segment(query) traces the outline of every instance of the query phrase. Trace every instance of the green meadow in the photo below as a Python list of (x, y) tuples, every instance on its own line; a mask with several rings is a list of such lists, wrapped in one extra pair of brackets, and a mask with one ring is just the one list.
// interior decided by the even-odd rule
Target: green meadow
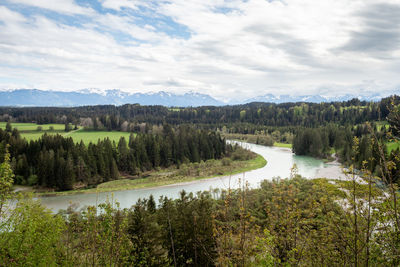
[[(42, 131), (50, 131), (51, 126), (53, 129), (53, 131), (64, 131), (65, 127), (65, 125), (63, 124), (47, 124), (39, 125), (35, 123), (11, 123), (12, 128), (17, 128), (19, 132), (30, 131), (36, 131), (37, 133), (38, 126), (42, 127)], [(0, 122), (0, 127), (1, 129), (5, 129), (6, 127), (6, 122)]]
[[(87, 146), (90, 142), (97, 143), (99, 139), (102, 140), (108, 137), (112, 141), (118, 142), (121, 136), (124, 136), (128, 141), (130, 133), (126, 132), (114, 131), (95, 131), (85, 130), (82, 128), (68, 132), (64, 132), (65, 126), (64, 124), (46, 124), (40, 125), (33, 123), (11, 123), (12, 128), (17, 128), (20, 133), (22, 137), (29, 141), (38, 139), (44, 134), (59, 134), (65, 137), (71, 137), (75, 142), (79, 142), (83, 141)], [(3, 122), (0, 122), (0, 128), (5, 129), (7, 123)], [(40, 126), (42, 130), (38, 130), (38, 126)]]
[(287, 148), (292, 148), (292, 144), (290, 144), (286, 143), (274, 142), (273, 146)]
[(79, 142), (82, 140), (86, 145), (90, 143), (91, 142), (96, 144), (99, 139), (102, 140), (108, 138), (112, 141), (118, 142), (120, 138), (120, 137), (124, 136), (128, 143), (130, 133), (128, 132), (112, 131), (94, 131), (82, 130), (78, 130), (72, 132), (64, 134), (65, 137), (72, 137), (75, 142)]

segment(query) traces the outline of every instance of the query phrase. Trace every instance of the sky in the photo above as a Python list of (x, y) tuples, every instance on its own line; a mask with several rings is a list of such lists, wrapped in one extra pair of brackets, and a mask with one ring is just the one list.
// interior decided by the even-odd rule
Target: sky
[(147, 92), (166, 91), (176, 93), (192, 91), (208, 94), (222, 101), (241, 100), (270, 93), (277, 95), (287, 94), (292, 95), (320, 94), (327, 96), (381, 92), (400, 93), (400, 0), (285, 0), (76, 0), (0, 0), (0, 89), (33, 88), (47, 90), (73, 91), (86, 88), (115, 89), (131, 92)]

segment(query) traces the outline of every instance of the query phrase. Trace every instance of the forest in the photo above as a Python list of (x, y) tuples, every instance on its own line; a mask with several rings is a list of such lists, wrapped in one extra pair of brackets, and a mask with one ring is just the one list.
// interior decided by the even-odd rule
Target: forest
[(343, 102), (319, 103), (289, 103), (277, 104), (256, 102), (243, 105), (224, 106), (220, 107), (208, 106), (184, 108), (171, 108), (160, 106), (142, 106), (138, 104), (130, 104), (119, 106), (108, 105), (73, 107), (69, 108), (47, 107), (0, 107), (0, 121), (35, 122), (39, 124), (58, 123), (66, 123), (79, 124), (96, 130), (100, 129), (130, 131), (151, 131), (151, 125), (158, 125), (166, 123), (173, 125), (183, 124), (187, 123), (212, 127), (216, 128), (225, 125), (231, 132), (240, 133), (253, 133), (268, 126), (281, 127), (287, 127), (300, 126), (313, 128), (331, 123), (342, 125), (355, 125), (360, 123), (384, 120), (389, 115), (389, 107), (392, 101), (397, 105), (400, 101), (399, 96), (385, 98), (378, 102), (368, 102), (355, 99)]
[(70, 138), (65, 138), (60, 135), (49, 135), (45, 134), (37, 140), (28, 142), (20, 136), (18, 130), (9, 128), (4, 131), (0, 128), (0, 162), (4, 160), (4, 154), (7, 146), (11, 156), (11, 165), (15, 175), (15, 183), (52, 188), (59, 190), (71, 190), (76, 182), (88, 186), (94, 186), (103, 182), (119, 179), (120, 174), (135, 175), (143, 171), (190, 162), (198, 162), (213, 159), (219, 159), (229, 153), (232, 149), (219, 134), (203, 130), (199, 130), (184, 126), (173, 128), (169, 125), (164, 125), (162, 134), (131, 134), (128, 141), (122, 136), (118, 143), (112, 142), (107, 138), (96, 143), (91, 143), (87, 146), (82, 142), (76, 143)]
[[(5, 130), (0, 131), (0, 266), (284, 266), (400, 266), (400, 226), (399, 187), (400, 149), (387, 149), (388, 142), (398, 144), (400, 136), (400, 108), (398, 96), (377, 102), (362, 102), (355, 100), (345, 102), (314, 104), (305, 103), (273, 104), (254, 103), (240, 106), (190, 108), (170, 110), (164, 107), (131, 105), (70, 108), (0, 108), (2, 119), (11, 122)], [(92, 186), (125, 175), (134, 175), (138, 172), (210, 159), (219, 159), (236, 149), (223, 138), (226, 133), (259, 136), (254, 142), (260, 142), (261, 138), (271, 138), (270, 146), (276, 141), (291, 143), (296, 154), (327, 158), (335, 154), (346, 168), (346, 180), (308, 179), (300, 176), (294, 164), (290, 176), (263, 181), (259, 188), (249, 188), (244, 180), (237, 189), (217, 190), (192, 193), (182, 191), (179, 198), (141, 199), (130, 208), (122, 209), (113, 197), (104, 203), (79, 209), (73, 206), (54, 214), (29, 195), (13, 192), (13, 184), (23, 183), (52, 187), (58, 190), (70, 190), (74, 183), (80, 182)], [(93, 130), (115, 130), (131, 132), (129, 139), (121, 138), (117, 143), (106, 139), (86, 145), (60, 135), (44, 135), (37, 140), (26, 141), (17, 130), (12, 128), (12, 122), (70, 123)]]

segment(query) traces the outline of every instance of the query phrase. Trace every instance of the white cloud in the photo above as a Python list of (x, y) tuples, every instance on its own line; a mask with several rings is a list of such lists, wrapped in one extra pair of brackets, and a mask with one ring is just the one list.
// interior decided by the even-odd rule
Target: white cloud
[(122, 7), (134, 9), (138, 9), (139, 5), (140, 2), (138, 1), (120, 0), (104, 0), (102, 3), (103, 7), (116, 10), (121, 10)]
[(115, 15), (109, 14), (105, 15), (101, 15), (95, 17), (96, 24), (92, 26), (98, 27), (100, 25), (102, 29), (109, 29), (112, 31), (119, 31), (130, 36), (130, 37), (144, 41), (153, 42), (159, 42), (160, 40), (164, 40), (169, 38), (166, 34), (155, 33), (151, 27), (140, 27), (135, 24), (135, 18), (129, 17), (123, 17)]
[(31, 6), (37, 7), (50, 10), (61, 13), (87, 15), (93, 14), (93, 10), (89, 8), (83, 7), (80, 6), (75, 3), (74, 0), (6, 0), (9, 2), (17, 4), (21, 4)]
[(24, 16), (18, 13), (19, 12), (14, 12), (3, 6), (0, 6), (0, 21), (8, 24), (25, 22), (27, 21)]
[[(339, 93), (347, 92), (387, 88), (400, 83), (397, 71), (400, 64), (400, 50), (395, 46), (386, 47), (392, 49), (384, 55), (375, 53), (361, 53), (354, 44), (354, 33), (365, 34), (365, 16), (360, 16), (379, 3), (398, 5), (395, 1), (351, 0), (323, 1), (303, 0), (272, 1), (258, 0), (238, 1), (210, 0), (138, 1), (102, 1), (103, 7), (115, 10), (118, 14), (100, 14), (89, 8), (81, 7), (73, 1), (44, 1), (12, 0), (18, 2), (69, 14), (86, 14), (92, 21), (79, 28), (65, 25), (40, 15), (34, 15), (28, 20), (18, 13), (0, 5), (0, 47), (0, 73), (13, 82), (0, 82), (0, 86), (4, 87), (21, 79), (21, 86), (29, 84), (37, 88), (64, 89), (97, 88), (118, 88), (137, 91), (167, 90), (177, 92), (194, 90), (213, 95), (221, 99), (251, 97), (268, 93), (297, 94), (323, 92), (328, 88)], [(159, 17), (168, 18), (185, 27), (190, 33), (190, 38), (174, 37), (156, 30), (154, 23)], [(121, 11), (124, 7), (138, 11), (141, 5), (147, 6), (148, 23), (138, 23), (138, 18)], [(134, 39), (122, 42), (115, 36), (121, 33)], [(362, 40), (370, 40), (375, 38), (369, 35)], [(387, 23), (392, 20), (388, 12)], [(385, 13), (379, 18), (385, 20)], [(175, 25), (165, 25), (172, 29)]]

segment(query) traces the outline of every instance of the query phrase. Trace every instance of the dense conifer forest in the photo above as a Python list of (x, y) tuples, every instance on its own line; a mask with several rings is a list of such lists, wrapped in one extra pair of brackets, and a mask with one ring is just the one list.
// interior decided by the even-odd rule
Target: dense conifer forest
[[(68, 122), (74, 124), (81, 124), (96, 129), (121, 130), (125, 131), (140, 130), (140, 123), (155, 125), (166, 123), (174, 125), (189, 123), (217, 126), (226, 125), (234, 132), (247, 133), (253, 133), (259, 127), (272, 126), (276, 127), (281, 126), (293, 126), (316, 127), (332, 123), (343, 125), (354, 125), (369, 121), (385, 120), (389, 113), (389, 107), (392, 100), (397, 104), (400, 98), (396, 96), (383, 99), (379, 102), (368, 102), (355, 99), (346, 102), (316, 103), (285, 103), (281, 104), (263, 103), (252, 103), (243, 105), (225, 106), (220, 107), (208, 106), (188, 108), (169, 108), (161, 106), (143, 106), (136, 104), (130, 104), (119, 106), (88, 106), (68, 108), (47, 107), (0, 107), (0, 120), (13, 120), (17, 122), (36, 122), (40, 124)], [(146, 129), (151, 131), (151, 126)]]
[(162, 134), (145, 134), (140, 133), (136, 136), (132, 133), (128, 141), (122, 136), (118, 143), (112, 142), (108, 139), (100, 140), (95, 144), (91, 143), (87, 146), (82, 142), (76, 143), (70, 138), (65, 138), (60, 135), (43, 135), (39, 140), (27, 142), (25, 139), (21, 138), (17, 129), (0, 130), (0, 161), (4, 160), (4, 153), (7, 146), (11, 156), (11, 165), (14, 171), (16, 184), (26, 184), (51, 188), (59, 190), (68, 190), (73, 189), (73, 185), (78, 183), (90, 186), (120, 178), (120, 173), (127, 175), (135, 175), (140, 172), (151, 170), (161, 167), (167, 167), (189, 162), (198, 162), (213, 159), (219, 159), (231, 151), (232, 147), (227, 145), (224, 139), (217, 134), (203, 130), (198, 130), (184, 126), (173, 128), (168, 125), (164, 125)]

